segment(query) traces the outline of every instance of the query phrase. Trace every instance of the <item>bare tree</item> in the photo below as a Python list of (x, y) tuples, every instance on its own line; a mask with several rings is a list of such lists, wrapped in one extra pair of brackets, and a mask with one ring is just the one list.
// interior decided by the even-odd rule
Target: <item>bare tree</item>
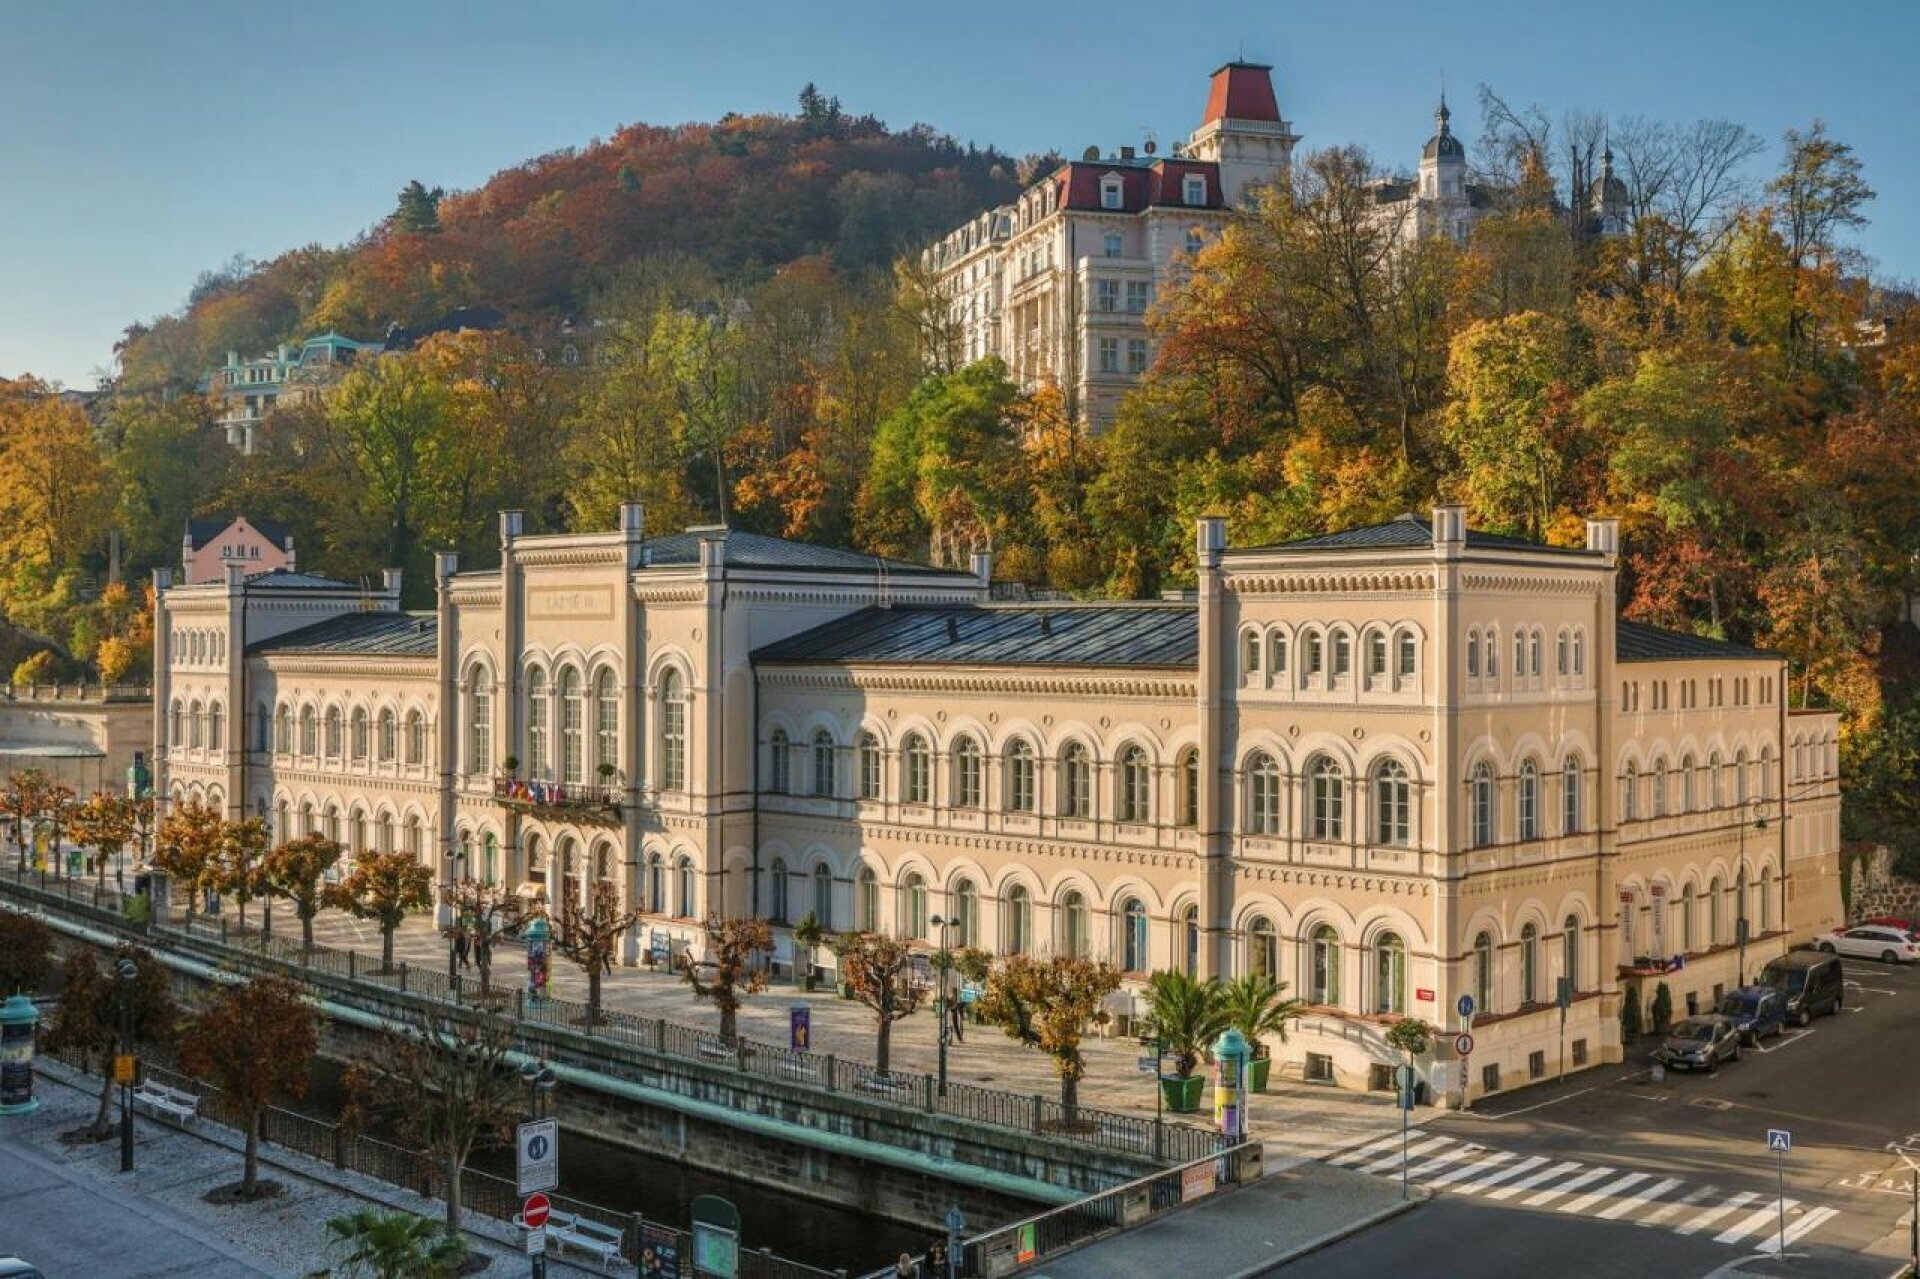
[(602, 977), (610, 973), (622, 939), (640, 918), (640, 911), (622, 909), (618, 890), (612, 881), (598, 878), (593, 884), (587, 905), (583, 908), (570, 894), (562, 901), (559, 920), (552, 937), (553, 951), (582, 967), (588, 981), (588, 1026), (597, 1025), (600, 1019)]
[(704, 924), (709, 954), (705, 961), (695, 961), (690, 954), (681, 958), (681, 969), (695, 995), (713, 1004), (721, 1016), (720, 1036), (731, 1043), (737, 1036), (737, 1013), (745, 996), (766, 988), (767, 978), (760, 960), (772, 950), (771, 930), (766, 920), (755, 918), (723, 919), (717, 915), (709, 915)]

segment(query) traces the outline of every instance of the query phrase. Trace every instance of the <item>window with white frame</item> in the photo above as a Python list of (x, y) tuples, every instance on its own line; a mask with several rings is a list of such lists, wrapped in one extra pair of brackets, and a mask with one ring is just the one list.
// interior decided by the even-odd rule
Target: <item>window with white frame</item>
[(1189, 206), (1204, 206), (1207, 202), (1207, 180), (1203, 175), (1189, 174), (1183, 178), (1183, 202)]
[(1108, 258), (1118, 258), (1123, 256), (1123, 236), (1117, 233), (1107, 233), (1104, 237), (1104, 256)]
[(830, 798), (836, 791), (835, 765), (836, 749), (832, 735), (825, 727), (815, 730), (811, 744), (812, 766), (812, 795)]
[(1582, 807), (1581, 803), (1582, 769), (1580, 757), (1571, 754), (1563, 761), (1561, 781), (1562, 789), (1562, 834), (1577, 834), (1582, 828)]
[(1007, 750), (1006, 807), (1009, 811), (1030, 813), (1036, 810), (1036, 761), (1033, 746), (1024, 739), (1016, 739)]
[(561, 670), (558, 681), (558, 691), (560, 714), (561, 780), (569, 786), (583, 785), (585, 778), (585, 712), (584, 689), (579, 671), (569, 665)]
[(1112, 278), (1096, 278), (1095, 283), (1095, 311), (1107, 313), (1117, 312), (1120, 308), (1120, 281)]
[(953, 807), (969, 809), (980, 808), (983, 798), (982, 752), (978, 742), (971, 735), (962, 735), (953, 746), (954, 793), (952, 801)]
[(550, 742), (550, 699), (545, 672), (537, 666), (528, 670), (526, 676), (527, 698), (525, 743), (527, 756), (522, 762), (526, 777), (537, 780), (549, 778)]
[(1473, 847), (1486, 847), (1494, 842), (1495, 781), (1491, 765), (1483, 760), (1476, 764), (1470, 776), (1469, 785), (1470, 841)]
[(1150, 819), (1151, 797), (1151, 771), (1145, 750), (1135, 743), (1123, 749), (1120, 759), (1119, 821), (1134, 823), (1144, 823)]
[(1246, 771), (1247, 797), (1246, 829), (1250, 835), (1277, 835), (1280, 829), (1279, 800), (1280, 778), (1278, 766), (1273, 756), (1265, 752), (1258, 752), (1249, 758)]
[(862, 731), (858, 741), (858, 795), (861, 800), (876, 800), (881, 797), (882, 781), (882, 755), (877, 735), (870, 731)]
[(1061, 754), (1061, 779), (1060, 812), (1063, 817), (1083, 819), (1092, 817), (1092, 759), (1088, 748), (1080, 742), (1071, 742)]
[(1197, 825), (1199, 793), (1199, 758), (1197, 750), (1189, 749), (1181, 755), (1178, 766), (1179, 801), (1177, 818), (1179, 826), (1191, 828)]
[(660, 787), (666, 791), (684, 791), (687, 786), (688, 741), (687, 736), (687, 711), (683, 683), (678, 670), (669, 669), (661, 675), (659, 683), (659, 698), (661, 714)]
[(902, 750), (902, 787), (904, 802), (912, 804), (926, 804), (931, 802), (931, 752), (925, 738), (913, 732), (905, 740)]
[(1344, 820), (1345, 778), (1341, 766), (1330, 757), (1322, 755), (1313, 761), (1308, 770), (1308, 790), (1309, 810), (1308, 837), (1317, 840), (1344, 840)]
[(1397, 676), (1403, 679), (1410, 678), (1416, 674), (1417, 651), (1415, 638), (1411, 632), (1403, 632), (1397, 639)]
[(1150, 296), (1150, 285), (1148, 281), (1140, 280), (1131, 280), (1126, 282), (1126, 311), (1136, 314), (1144, 313), (1148, 307)]
[(1539, 775), (1537, 767), (1532, 760), (1525, 760), (1519, 770), (1516, 787), (1518, 827), (1517, 836), (1522, 841), (1534, 840), (1540, 838), (1539, 805)]
[(1374, 843), (1385, 846), (1408, 846), (1411, 841), (1411, 785), (1408, 770), (1398, 760), (1386, 759), (1375, 766), (1372, 786)]
[(1127, 342), (1126, 371), (1131, 374), (1141, 374), (1147, 370), (1149, 361), (1148, 351), (1149, 345), (1146, 339), (1129, 339)]
[(1124, 207), (1124, 193), (1122, 180), (1118, 177), (1104, 178), (1101, 183), (1101, 208), (1108, 210), (1118, 210)]
[(1100, 373), (1116, 373), (1120, 371), (1119, 342), (1117, 338), (1104, 338), (1097, 339), (1097, 368)]
[(787, 794), (791, 792), (791, 754), (789, 737), (783, 729), (775, 728), (769, 736), (769, 792), (773, 794)]

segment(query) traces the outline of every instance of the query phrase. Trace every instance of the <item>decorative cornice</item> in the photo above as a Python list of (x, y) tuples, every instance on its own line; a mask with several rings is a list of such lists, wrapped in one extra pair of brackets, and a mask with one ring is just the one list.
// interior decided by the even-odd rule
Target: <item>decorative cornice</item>
[(626, 543), (622, 541), (613, 544), (533, 547), (515, 547), (513, 557), (515, 564), (524, 567), (562, 567), (600, 565), (626, 566)]
[(633, 597), (637, 602), (655, 604), (682, 603), (698, 603), (704, 601), (706, 594), (706, 583), (702, 581), (687, 582), (683, 580), (670, 583), (635, 583), (632, 587)]
[(451, 603), (458, 607), (499, 608), (503, 599), (503, 592), (496, 583), (488, 587), (476, 589), (456, 587), (448, 591), (448, 597)]
[(1463, 575), (1463, 589), (1471, 591), (1514, 592), (1568, 596), (1591, 596), (1597, 593), (1598, 581), (1595, 577), (1574, 578), (1539, 576), (1520, 573), (1501, 574), (1478, 572), (1469, 572)]
[(1065, 670), (1032, 672), (1010, 667), (962, 668), (827, 666), (804, 668), (756, 667), (761, 686), (833, 691), (842, 690), (992, 694), (996, 696), (1039, 695), (1158, 698), (1192, 700), (1198, 696), (1197, 681), (1184, 674), (1172, 675), (1151, 671), (1071, 673)]
[(1292, 887), (1354, 891), (1380, 896), (1431, 897), (1434, 883), (1431, 877), (1417, 874), (1399, 875), (1376, 871), (1361, 872), (1287, 864), (1237, 862), (1234, 867), (1237, 878), (1248, 885), (1283, 885)]
[(1226, 579), (1233, 593), (1244, 595), (1305, 594), (1314, 595), (1342, 594), (1347, 595), (1426, 593), (1434, 589), (1435, 577), (1431, 570), (1374, 568), (1337, 572), (1286, 572), (1227, 570)]
[(411, 679), (430, 678), (437, 658), (434, 654), (379, 654), (349, 653), (329, 654), (281, 651), (256, 655), (248, 659), (250, 663), (258, 663), (268, 672), (277, 675), (307, 674), (334, 676), (340, 675), (407, 678)]

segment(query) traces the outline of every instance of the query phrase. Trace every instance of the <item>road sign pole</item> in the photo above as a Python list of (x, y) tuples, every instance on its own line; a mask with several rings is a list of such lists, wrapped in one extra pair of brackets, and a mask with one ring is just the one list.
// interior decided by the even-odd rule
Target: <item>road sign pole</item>
[(1402, 1163), (1402, 1198), (1404, 1202), (1409, 1196), (1409, 1169), (1408, 1165), (1409, 1125), (1409, 1110), (1403, 1103), (1400, 1107), (1402, 1118), (1402, 1136), (1403, 1140)]
[(1784, 1260), (1786, 1255), (1785, 1246), (1785, 1206), (1784, 1183), (1784, 1150), (1776, 1149), (1778, 1188), (1778, 1214), (1779, 1256)]

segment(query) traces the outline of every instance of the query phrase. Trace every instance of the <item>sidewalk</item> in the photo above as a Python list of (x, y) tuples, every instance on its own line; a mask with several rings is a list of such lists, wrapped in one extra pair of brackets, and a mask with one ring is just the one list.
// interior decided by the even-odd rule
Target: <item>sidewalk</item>
[[(1269, 1161), (1285, 1157), (1319, 1157), (1399, 1125), (1390, 1094), (1362, 1094), (1275, 1078), (1268, 1093), (1254, 1095), (1248, 1127), (1267, 1141)], [(746, 998), (739, 1016), (740, 1034), (764, 1044), (785, 1045), (791, 1006), (810, 1008), (812, 1050), (856, 1061), (873, 1061), (875, 1049), (874, 1015), (860, 1003), (841, 999), (830, 986), (808, 994), (788, 979), (776, 978), (766, 991)], [(949, 1045), (950, 1079), (1016, 1093), (1058, 1098), (1059, 1084), (1049, 1059), (988, 1026), (968, 1024), (964, 1041)], [(1087, 1068), (1079, 1099), (1086, 1106), (1153, 1119), (1157, 1109), (1153, 1076), (1139, 1072), (1140, 1045), (1130, 1039), (1089, 1037), (1082, 1046)], [(677, 975), (644, 968), (617, 968), (602, 981), (605, 1008), (697, 1027), (718, 1028), (718, 1015)], [(893, 1026), (891, 1050), (893, 1068), (933, 1074), (938, 1067), (937, 1026), (932, 1003)], [(395, 960), (445, 973), (448, 946), (429, 916), (414, 916), (395, 934)], [(377, 927), (328, 910), (315, 921), (316, 942), (377, 957), (381, 943)], [(579, 966), (557, 959), (550, 967), (550, 991), (561, 998), (585, 1000), (587, 983)], [(493, 980), (502, 990), (525, 984), (524, 951), (510, 943), (497, 949)], [(1167, 1118), (1206, 1125), (1211, 1111)], [(275, 915), (276, 934), (298, 926)], [(257, 907), (248, 917), (258, 924)]]
[(1269, 1175), (1251, 1187), (1229, 1192), (1033, 1267), (1031, 1279), (1166, 1279), (1170, 1276), (1205, 1276), (1209, 1279), (1246, 1279), (1274, 1271), (1287, 1262), (1419, 1205), (1426, 1193), (1416, 1187), (1416, 1199), (1402, 1201), (1397, 1183), (1308, 1162)]

